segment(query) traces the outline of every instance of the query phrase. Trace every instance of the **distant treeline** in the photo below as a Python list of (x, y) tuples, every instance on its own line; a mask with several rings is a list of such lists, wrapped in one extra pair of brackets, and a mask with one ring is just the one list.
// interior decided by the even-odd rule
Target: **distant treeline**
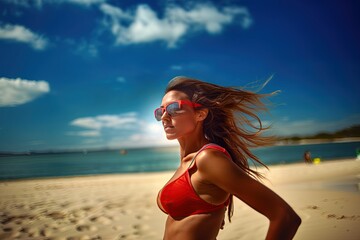
[(321, 132), (313, 135), (303, 136), (302, 136), (280, 137), (279, 140), (288, 140), (295, 141), (305, 139), (326, 139), (343, 138), (347, 138), (360, 137), (360, 125), (355, 125), (332, 133), (326, 132)]

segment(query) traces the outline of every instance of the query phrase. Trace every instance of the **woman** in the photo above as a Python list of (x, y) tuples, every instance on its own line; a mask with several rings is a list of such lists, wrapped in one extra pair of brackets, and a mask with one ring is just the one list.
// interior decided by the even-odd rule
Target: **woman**
[[(228, 209), (228, 218), (230, 222), (233, 210), (232, 197), (235, 196), (269, 219), (270, 222), (266, 239), (292, 239), (301, 223), (301, 219), (285, 201), (272, 191), (259, 182), (256, 178), (261, 178), (261, 174), (250, 168), (247, 159), (250, 159), (265, 166), (257, 157), (250, 152), (249, 147), (264, 146), (270, 144), (271, 138), (262, 136), (263, 128), (260, 120), (256, 114), (257, 110), (267, 110), (261, 99), (267, 96), (247, 91), (224, 87), (184, 77), (177, 77), (169, 82), (164, 95), (161, 106), (155, 110), (155, 118), (163, 124), (167, 139), (177, 139), (180, 146), (180, 165), (171, 179), (159, 192), (157, 200), (160, 209), (168, 215), (165, 227), (164, 240), (214, 240), (223, 226), (226, 209)], [(253, 122), (254, 118), (260, 124), (258, 128)]]

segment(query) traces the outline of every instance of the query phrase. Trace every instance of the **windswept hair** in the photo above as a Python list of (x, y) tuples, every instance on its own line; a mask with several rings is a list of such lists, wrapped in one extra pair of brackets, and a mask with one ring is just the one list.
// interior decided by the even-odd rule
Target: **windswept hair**
[[(244, 172), (257, 179), (263, 178), (262, 174), (250, 168), (249, 164), (249, 160), (255, 165), (261, 165), (267, 168), (265, 164), (261, 162), (259, 158), (250, 151), (250, 148), (272, 145), (274, 138), (270, 136), (264, 136), (263, 133), (269, 127), (264, 127), (258, 115), (261, 112), (268, 110), (263, 100), (273, 94), (261, 94), (232, 87), (225, 87), (182, 76), (171, 79), (164, 93), (174, 90), (180, 91), (186, 94), (191, 101), (198, 103), (209, 110), (208, 115), (204, 121), (203, 126), (203, 130), (206, 138), (211, 142), (219, 145), (225, 148), (231, 156), (233, 162), (239, 166)], [(228, 213), (229, 222), (233, 213), (233, 199), (231, 195)]]

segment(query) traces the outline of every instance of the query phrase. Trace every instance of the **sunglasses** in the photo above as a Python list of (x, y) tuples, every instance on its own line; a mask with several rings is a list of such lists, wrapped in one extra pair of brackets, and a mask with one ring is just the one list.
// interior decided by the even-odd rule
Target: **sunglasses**
[(175, 101), (168, 104), (166, 106), (155, 109), (154, 114), (157, 121), (161, 121), (161, 119), (165, 111), (172, 117), (173, 117), (179, 114), (183, 113), (182, 107), (183, 105), (187, 105), (192, 107), (195, 108), (200, 107), (203, 105), (196, 103), (192, 102), (188, 100), (177, 100), (179, 101)]

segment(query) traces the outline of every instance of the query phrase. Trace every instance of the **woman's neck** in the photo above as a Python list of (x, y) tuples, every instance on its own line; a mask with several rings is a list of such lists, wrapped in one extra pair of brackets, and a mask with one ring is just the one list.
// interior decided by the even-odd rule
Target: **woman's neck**
[(181, 161), (187, 156), (192, 153), (199, 151), (204, 145), (209, 143), (209, 140), (208, 140), (203, 136), (196, 138), (191, 137), (184, 139), (178, 139), (180, 146), (180, 159)]

